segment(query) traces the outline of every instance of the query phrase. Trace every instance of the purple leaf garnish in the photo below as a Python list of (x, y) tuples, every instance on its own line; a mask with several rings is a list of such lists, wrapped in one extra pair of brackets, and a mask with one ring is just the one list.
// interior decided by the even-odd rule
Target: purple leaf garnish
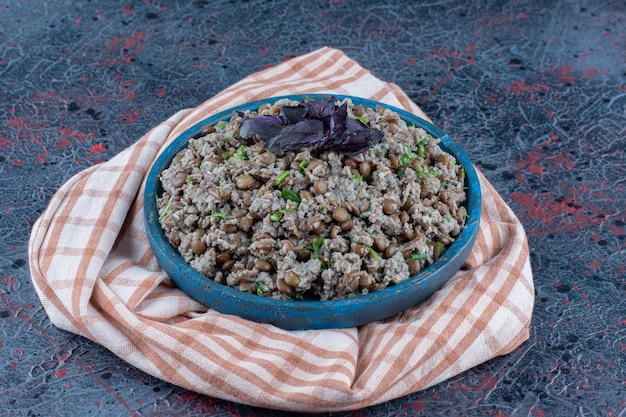
[(385, 136), (381, 131), (370, 127), (358, 120), (348, 116), (347, 102), (337, 107), (331, 102), (314, 100), (294, 106), (281, 106), (279, 115), (245, 116), (240, 129), (240, 137), (245, 138), (255, 137), (259, 140), (265, 142), (264, 147), (268, 151), (279, 154), (287, 151), (295, 151), (305, 148), (311, 148), (317, 151), (329, 150), (339, 152), (345, 155), (353, 155), (365, 151), (380, 141)]
[(303, 148), (310, 147), (317, 147), (324, 139), (324, 127), (322, 122), (318, 120), (306, 119), (295, 124), (284, 127), (279, 134), (264, 143), (264, 148), (269, 151), (275, 153), (280, 153), (288, 151), (296, 151)]
[(305, 119), (305, 115), (308, 110), (303, 106), (282, 106), (280, 109), (280, 114), (285, 117), (289, 124), (294, 124), (301, 121)]
[(250, 138), (254, 136), (259, 140), (266, 142), (280, 133), (283, 128), (289, 124), (288, 120), (283, 115), (264, 115), (262, 116), (251, 117), (245, 118), (240, 128), (240, 136), (243, 138)]
[(304, 106), (306, 109), (306, 117), (313, 119), (317, 119), (322, 121), (326, 124), (328, 123), (332, 115), (335, 111), (335, 106), (331, 102), (316, 100), (312, 100), (314, 101), (305, 102)]
[(342, 135), (343, 135), (346, 129), (348, 121), (347, 110), (347, 103), (345, 103), (337, 108), (330, 116), (328, 133), (329, 145), (333, 146), (341, 142)]
[(384, 134), (380, 131), (376, 129), (372, 129), (357, 120), (349, 118), (348, 120), (347, 127), (342, 136), (335, 150), (345, 155), (354, 155), (365, 151), (377, 143), (383, 138)]

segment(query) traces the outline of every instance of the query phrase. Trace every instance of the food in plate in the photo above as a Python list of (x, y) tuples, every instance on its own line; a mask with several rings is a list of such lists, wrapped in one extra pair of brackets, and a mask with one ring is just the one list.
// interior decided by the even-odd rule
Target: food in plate
[(355, 105), (348, 99), (297, 101), (285, 99), (263, 105), (256, 111), (237, 112), (229, 119), (217, 123), (190, 140), (187, 147), (178, 152), (160, 176), (164, 192), (157, 199), (160, 224), (170, 242), (194, 269), (217, 282), (261, 296), (282, 299), (338, 299), (379, 290), (404, 281), (435, 261), (463, 230), (467, 216), (464, 169), (453, 156), (441, 149), (439, 140), (420, 128), (409, 125), (390, 109), (378, 105), (374, 108)]

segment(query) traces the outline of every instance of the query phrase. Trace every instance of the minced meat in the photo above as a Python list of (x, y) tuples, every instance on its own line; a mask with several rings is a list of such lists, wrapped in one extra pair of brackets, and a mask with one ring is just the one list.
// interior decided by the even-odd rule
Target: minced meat
[(255, 112), (237, 113), (231, 118), (206, 129), (201, 136), (190, 140), (187, 148), (179, 152), (160, 176), (164, 191), (158, 202), (161, 225), (166, 235), (187, 262), (200, 273), (220, 283), (263, 296), (281, 299), (309, 299), (329, 300), (380, 290), (405, 280), (436, 260), (464, 228), (466, 216), (463, 168), (455, 162), (455, 158), (440, 148), (438, 138), (431, 137), (423, 129), (408, 125), (394, 112), (379, 105), (374, 109), (354, 105), (348, 99), (348, 114), (383, 132), (385, 138), (364, 152), (349, 157), (332, 151), (314, 152), (308, 149), (276, 155), (265, 150), (261, 141), (240, 138), (239, 131), (244, 115), (277, 114), (281, 105), (295, 105), (293, 101), (282, 100), (270, 105), (264, 105)]

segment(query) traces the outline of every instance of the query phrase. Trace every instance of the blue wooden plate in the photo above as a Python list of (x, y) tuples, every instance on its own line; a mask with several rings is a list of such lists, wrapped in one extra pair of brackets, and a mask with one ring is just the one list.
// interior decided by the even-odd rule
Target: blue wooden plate
[[(399, 313), (422, 302), (440, 288), (459, 270), (469, 254), (477, 235), (481, 209), (481, 192), (478, 178), (471, 162), (463, 150), (449, 139), (446, 134), (430, 123), (404, 110), (371, 100), (348, 96), (321, 94), (308, 94), (275, 97), (247, 103), (208, 117), (190, 128), (173, 141), (159, 156), (151, 169), (145, 186), (144, 203), (145, 226), (149, 242), (161, 267), (176, 285), (189, 296), (208, 307), (223, 313), (234, 315), (256, 322), (272, 324), (287, 330), (310, 329), (346, 328), (384, 319)], [(386, 107), (398, 113), (402, 119), (424, 129), (433, 136), (441, 139), (440, 147), (454, 156), (466, 172), (467, 201), (465, 205), (468, 213), (466, 226), (456, 239), (435, 262), (403, 282), (378, 291), (338, 300), (316, 301), (275, 300), (252, 294), (218, 283), (194, 270), (168, 241), (159, 223), (155, 199), (163, 192), (159, 177), (160, 172), (169, 166), (174, 156), (185, 147), (190, 139), (200, 134), (205, 127), (231, 118), (235, 111), (256, 110), (265, 103), (273, 103), (282, 98), (297, 100), (308, 99), (328, 100), (333, 96), (339, 99), (350, 98), (354, 104), (375, 109), (376, 104)]]

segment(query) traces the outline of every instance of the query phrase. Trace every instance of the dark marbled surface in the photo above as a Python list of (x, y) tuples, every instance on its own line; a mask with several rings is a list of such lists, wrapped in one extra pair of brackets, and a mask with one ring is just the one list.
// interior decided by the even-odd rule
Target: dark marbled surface
[(0, 414), (22, 416), (205, 416), (285, 416), (293, 414), (250, 407), (201, 396), (163, 382), (132, 367), (98, 345), (52, 326), (34, 291), (28, 272), (26, 247), (31, 225), (45, 208), (53, 192), (72, 175), (119, 152), (177, 110), (196, 105), (250, 73), (323, 46), (339, 48), (378, 77), (399, 84), (451, 137), (458, 141), (518, 215), (528, 233), (537, 295), (530, 339), (512, 353), (493, 360), (422, 392), (358, 411), (332, 414), (354, 416), (626, 416), (626, 3), (622, 1), (425, 1), (226, 1), (10, 1), (0, 3), (0, 322)]

